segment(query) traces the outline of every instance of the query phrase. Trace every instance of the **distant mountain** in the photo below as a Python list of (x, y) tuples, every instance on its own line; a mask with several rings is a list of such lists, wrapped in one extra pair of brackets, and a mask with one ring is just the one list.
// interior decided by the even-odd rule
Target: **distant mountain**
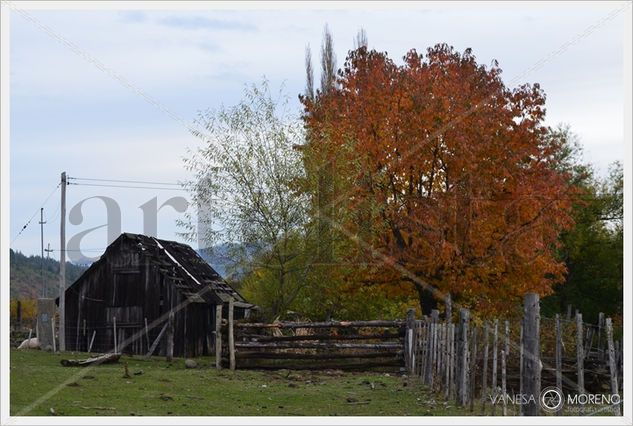
[[(224, 243), (211, 247), (197, 250), (198, 254), (215, 270), (224, 278), (230, 281), (235, 281), (244, 276), (245, 272), (243, 268), (236, 265), (247, 263), (252, 259), (254, 248), (248, 248), (244, 251), (241, 245), (228, 243)], [(240, 257), (244, 257), (241, 262), (237, 261)]]
[[(42, 295), (43, 282), (41, 272), (41, 256), (27, 256), (18, 251), (17, 253), (10, 248), (10, 298), (36, 298)], [(59, 263), (57, 260), (44, 258), (44, 279), (47, 284), (49, 297), (55, 297), (58, 295), (59, 283)], [(66, 262), (66, 282), (68, 286), (74, 282), (89, 266), (84, 266), (76, 265), (70, 262)]]

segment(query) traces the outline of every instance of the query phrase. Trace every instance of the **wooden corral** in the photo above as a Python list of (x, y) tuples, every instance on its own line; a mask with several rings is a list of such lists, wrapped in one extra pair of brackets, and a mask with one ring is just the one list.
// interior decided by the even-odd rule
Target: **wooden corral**
[(235, 318), (245, 318), (252, 306), (237, 292), (188, 245), (141, 235), (124, 233), (109, 246), (101, 257), (71, 286), (66, 290), (66, 347), (68, 351), (118, 352), (192, 357), (211, 354), (215, 343), (216, 306), (222, 306), (226, 316), (225, 304), (233, 300)]
[(353, 370), (370, 370), (378, 368), (399, 371), (404, 365), (404, 321), (371, 320), (367, 321), (286, 322), (262, 323), (252, 323), (237, 321), (234, 326), (234, 343), (228, 342), (224, 363), (240, 369), (271, 369), (324, 370), (330, 369)]

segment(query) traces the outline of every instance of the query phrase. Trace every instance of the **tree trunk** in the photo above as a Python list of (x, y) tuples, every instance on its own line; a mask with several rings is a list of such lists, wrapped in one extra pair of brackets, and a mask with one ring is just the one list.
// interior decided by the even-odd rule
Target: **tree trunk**
[(438, 309), (438, 303), (433, 293), (433, 291), (421, 285), (416, 283), (416, 288), (418, 292), (419, 299), (422, 315), (430, 315), (432, 310)]

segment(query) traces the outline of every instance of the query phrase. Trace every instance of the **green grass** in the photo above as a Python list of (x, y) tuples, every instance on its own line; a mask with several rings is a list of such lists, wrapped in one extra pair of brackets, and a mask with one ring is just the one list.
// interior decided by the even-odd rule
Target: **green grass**
[[(199, 369), (185, 369), (183, 359), (178, 359), (169, 364), (162, 357), (146, 360), (139, 357), (123, 357), (119, 363), (86, 368), (63, 367), (60, 363), (61, 358), (82, 358), (85, 354), (62, 355), (38, 351), (10, 351), (10, 415), (66, 415), (221, 416), (262, 416), (266, 415), (295, 416), (309, 415), (314, 416), (343, 415), (393, 416), (470, 415), (469, 411), (460, 409), (425, 390), (418, 381), (405, 379), (399, 375), (380, 373), (354, 373), (332, 374), (282, 370), (270, 372), (243, 370), (231, 371), (227, 370), (217, 371), (211, 358), (199, 358)], [(128, 363), (131, 378), (124, 378), (124, 362)]]

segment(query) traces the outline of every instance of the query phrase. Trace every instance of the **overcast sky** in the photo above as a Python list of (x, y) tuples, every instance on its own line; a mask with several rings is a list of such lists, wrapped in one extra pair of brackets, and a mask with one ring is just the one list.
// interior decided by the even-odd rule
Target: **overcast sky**
[[(11, 148), (11, 247), (29, 254), (39, 253), (39, 215), (18, 238), (16, 234), (56, 185), (63, 170), (73, 177), (175, 182), (188, 178), (181, 160), (198, 142), (166, 109), (190, 123), (198, 111), (239, 102), (245, 84), (258, 82), (265, 76), (276, 90), (282, 84), (299, 112), (296, 96), (304, 87), (304, 49), (308, 43), (318, 52), (325, 23), (333, 33), (339, 66), (352, 46), (358, 28), (366, 29), (370, 47), (385, 52), (398, 61), (411, 47), (420, 51), (443, 41), (461, 50), (471, 47), (481, 64), (497, 59), (507, 83), (539, 82), (547, 95), (547, 123), (569, 123), (585, 149), (585, 157), (604, 175), (610, 163), (623, 157), (624, 95), (623, 54), (624, 30), (630, 8), (603, 22), (611, 12), (622, 7), (623, 2), (535, 3), (506, 5), (500, 2), (438, 5), (430, 3), (408, 9), (160, 11), (27, 11), (40, 23), (106, 66), (112, 72), (104, 71), (19, 14), (12, 12), (10, 32)], [(68, 190), (68, 209), (87, 197), (102, 195), (114, 198), (121, 205), (123, 232), (143, 232), (141, 204), (158, 195), (158, 205), (180, 192), (71, 186)], [(67, 238), (105, 222), (105, 209), (99, 199), (85, 202), (83, 223), (67, 226)], [(59, 244), (58, 191), (46, 205), (45, 242), (57, 249)], [(159, 213), (158, 236), (177, 240), (176, 214), (168, 206)], [(88, 255), (98, 255), (107, 244), (106, 229), (91, 232), (82, 245)], [(160, 103), (160, 109), (113, 77), (114, 72)]]

